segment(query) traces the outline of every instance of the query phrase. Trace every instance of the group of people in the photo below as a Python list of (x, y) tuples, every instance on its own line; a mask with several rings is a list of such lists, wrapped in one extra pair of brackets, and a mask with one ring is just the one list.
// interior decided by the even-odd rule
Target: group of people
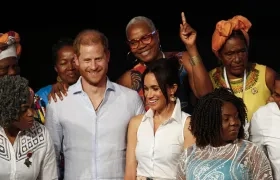
[(248, 61), (249, 36), (248, 31), (251, 26), (250, 20), (242, 16), (236, 16), (231, 19), (218, 22), (212, 38), (212, 50), (222, 65), (212, 70), (208, 74), (196, 45), (196, 32), (187, 22), (183, 12), (179, 35), (187, 50), (182, 52), (162, 52), (159, 33), (154, 24), (149, 18), (142, 16), (135, 17), (128, 22), (126, 29), (127, 42), (137, 63), (132, 69), (124, 73), (116, 82), (112, 82), (107, 75), (110, 55), (108, 38), (101, 32), (94, 29), (87, 29), (80, 32), (73, 41), (69, 39), (63, 39), (53, 46), (53, 64), (58, 76), (56, 84), (46, 86), (34, 93), (25, 78), (21, 77), (18, 62), (21, 50), (19, 35), (15, 31), (0, 35), (0, 143), (0, 179), (26, 179), (31, 180), (44, 179), (48, 180), (63, 179), (67, 180), (104, 179), (147, 180), (180, 179), (280, 179), (280, 161), (279, 152), (280, 136), (276, 129), (279, 127), (280, 83), (278, 75), (269, 67)]

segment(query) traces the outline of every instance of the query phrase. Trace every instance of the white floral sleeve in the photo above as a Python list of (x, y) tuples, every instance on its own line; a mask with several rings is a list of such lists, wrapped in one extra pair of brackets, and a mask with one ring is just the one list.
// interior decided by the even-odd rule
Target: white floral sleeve
[(252, 165), (253, 175), (253, 179), (260, 180), (273, 180), (272, 171), (270, 163), (266, 155), (263, 151), (263, 150), (256, 146), (255, 146), (253, 151), (251, 152), (252, 154), (251, 161), (252, 159)]
[(179, 180), (186, 180), (186, 165), (189, 157), (192, 152), (193, 152), (194, 146), (192, 146), (188, 148), (184, 150), (184, 151), (181, 155), (179, 161), (177, 174), (176, 179)]

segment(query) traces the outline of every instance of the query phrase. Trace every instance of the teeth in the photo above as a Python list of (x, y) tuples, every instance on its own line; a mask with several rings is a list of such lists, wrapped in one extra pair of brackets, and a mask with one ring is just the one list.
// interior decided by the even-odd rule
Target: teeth
[(145, 56), (148, 55), (149, 51), (144, 51), (146, 52), (142, 52), (141, 55)]
[(151, 101), (148, 102), (152, 103), (155, 103), (157, 101), (155, 100)]

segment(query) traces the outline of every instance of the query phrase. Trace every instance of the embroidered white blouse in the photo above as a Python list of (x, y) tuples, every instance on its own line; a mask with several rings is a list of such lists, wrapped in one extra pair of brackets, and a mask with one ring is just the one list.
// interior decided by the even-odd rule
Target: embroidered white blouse
[[(33, 126), (31, 129), (19, 132), (13, 145), (11, 144), (4, 131), (4, 129), (0, 126), (0, 179), (3, 180), (58, 180), (57, 172), (57, 168), (56, 161), (53, 144), (51, 139), (47, 130), (44, 126), (39, 123), (35, 121)], [(31, 164), (28, 168), (25, 164), (28, 152), (31, 156), (29, 160)]]

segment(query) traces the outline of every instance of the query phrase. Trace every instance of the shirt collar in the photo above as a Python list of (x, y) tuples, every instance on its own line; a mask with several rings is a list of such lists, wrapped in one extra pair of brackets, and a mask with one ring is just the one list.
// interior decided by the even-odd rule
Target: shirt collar
[[(82, 87), (82, 83), (81, 80), (82, 82), (82, 77), (80, 77), (76, 83), (72, 85), (72, 90), (73, 94), (78, 94), (84, 92)], [(112, 83), (107, 76), (106, 83), (106, 90), (104, 91), (110, 90), (115, 91), (115, 87), (113, 83)]]
[[(181, 122), (182, 118), (182, 116), (181, 112), (182, 114), (180, 101), (177, 97), (176, 102), (174, 109), (170, 118), (171, 119), (166, 120), (163, 124), (164, 125), (173, 120), (177, 122)], [(152, 109), (149, 109), (145, 114), (143, 118), (142, 122), (146, 121), (148, 119), (152, 119), (154, 115), (154, 113)]]

